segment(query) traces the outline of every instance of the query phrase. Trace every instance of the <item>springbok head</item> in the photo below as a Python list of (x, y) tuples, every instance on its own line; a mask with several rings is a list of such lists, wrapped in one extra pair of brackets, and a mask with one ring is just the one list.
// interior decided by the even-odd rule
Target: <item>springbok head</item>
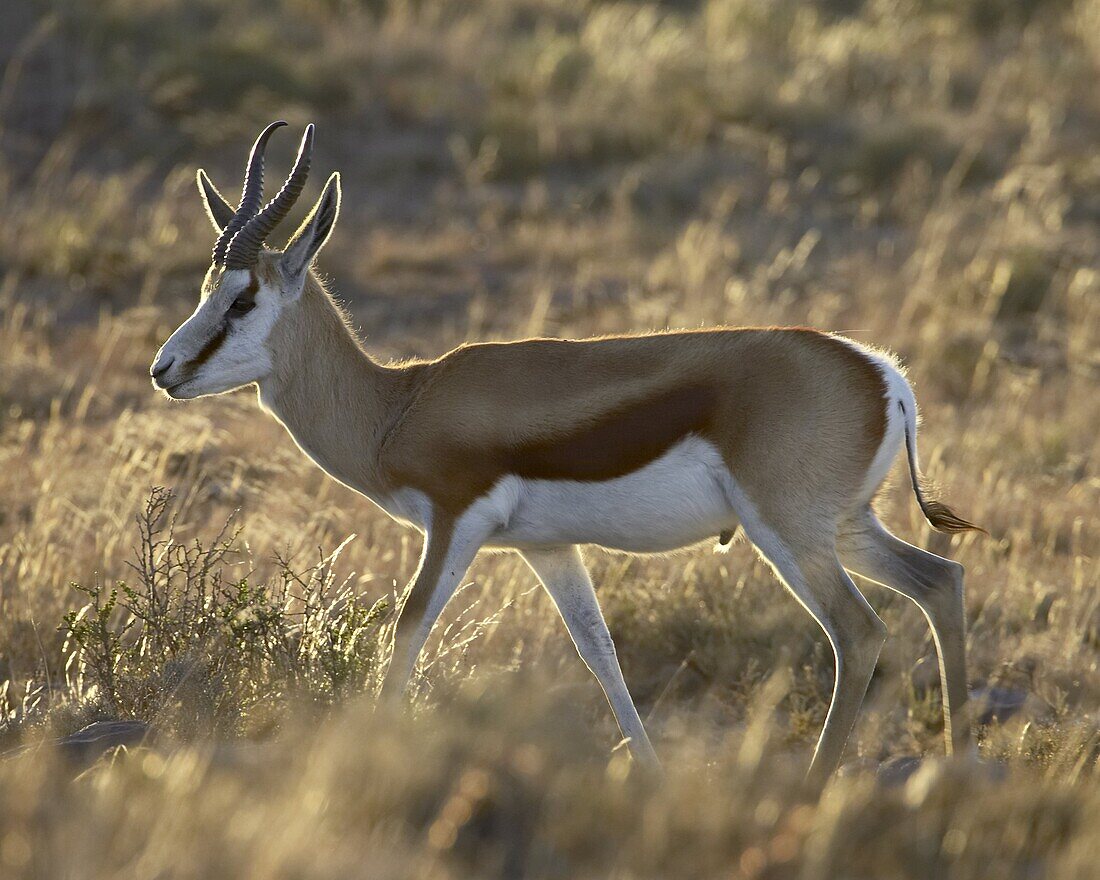
[(314, 125), (307, 125), (293, 168), (280, 191), (263, 206), (264, 151), (273, 131), (287, 123), (280, 121), (268, 125), (255, 141), (248, 160), (240, 202), (235, 209), (221, 195), (201, 168), (197, 173), (198, 186), (209, 217), (218, 234), (211, 263), (202, 285), (198, 307), (161, 347), (150, 369), (154, 385), (172, 398), (185, 399), (226, 392), (262, 380), (273, 370), (268, 342), (275, 326), (293, 315), (314, 258), (331, 233), (339, 211), (340, 185), (338, 172), (330, 176), (316, 204), (281, 252), (265, 248), (265, 240), (288, 214), (304, 189), (312, 157)]

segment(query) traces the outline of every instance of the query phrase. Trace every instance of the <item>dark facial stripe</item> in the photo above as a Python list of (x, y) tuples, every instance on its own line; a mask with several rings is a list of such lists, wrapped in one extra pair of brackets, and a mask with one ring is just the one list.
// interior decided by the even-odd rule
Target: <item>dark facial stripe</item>
[(197, 355), (189, 362), (188, 366), (192, 374), (194, 373), (213, 356), (228, 334), (228, 319), (223, 319), (218, 329), (204, 345)]
[[(186, 364), (190, 376), (194, 376), (205, 363), (209, 361), (220, 347), (228, 335), (230, 319), (227, 312), (223, 317), (217, 329), (206, 342), (196, 356)], [(259, 282), (255, 273), (251, 273), (249, 284), (239, 293), (235, 296), (234, 300), (243, 297), (254, 298), (259, 286)]]

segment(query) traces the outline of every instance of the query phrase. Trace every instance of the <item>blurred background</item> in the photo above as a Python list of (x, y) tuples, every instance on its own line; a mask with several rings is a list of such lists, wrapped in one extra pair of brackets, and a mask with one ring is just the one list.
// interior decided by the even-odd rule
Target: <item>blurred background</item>
[[(96, 721), (140, 720), (161, 742), (79, 768), (39, 750), (0, 760), (0, 865), (5, 876), (764, 877), (1087, 876), (1094, 865), (1100, 661), (1100, 252), (1100, 0), (686, 0), (644, 3), (591, 0), (245, 0), (6, 0), (0, 49), (0, 740), (10, 749), (66, 736)], [(435, 357), (463, 341), (746, 324), (807, 324), (895, 350), (906, 362), (924, 412), (923, 465), (950, 502), (992, 536), (932, 535), (900, 478), (878, 505), (897, 534), (966, 564), (973, 682), (983, 707), (982, 752), (998, 773), (912, 757), (942, 749), (934, 649), (917, 609), (873, 586), (866, 594), (892, 629), (844, 777), (818, 807), (804, 803), (797, 777), (825, 716), (833, 658), (816, 627), (744, 545), (653, 560), (589, 554), (630, 687), (672, 772), (660, 791), (631, 774), (607, 707), (531, 574), (509, 554), (481, 559), (434, 637), (411, 715), (388, 717), (363, 708), (381, 661), (388, 607), (415, 567), (420, 542), (311, 465), (247, 392), (179, 406), (152, 393), (147, 369), (160, 343), (193, 310), (214, 237), (194, 188), (198, 166), (235, 202), (249, 145), (268, 121), (318, 124), (314, 171), (299, 217), (332, 169), (343, 172), (344, 210), (319, 265), (377, 358)], [(298, 134), (278, 132), (267, 155), (269, 189), (289, 169)]]

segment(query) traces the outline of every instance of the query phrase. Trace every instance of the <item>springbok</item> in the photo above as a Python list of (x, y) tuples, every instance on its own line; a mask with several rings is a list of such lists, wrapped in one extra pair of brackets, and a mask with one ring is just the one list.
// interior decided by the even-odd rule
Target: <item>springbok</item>
[(957, 532), (977, 528), (922, 492), (917, 461), (917, 408), (912, 390), (894, 358), (835, 335), (799, 328), (714, 329), (574, 340), (544, 339), (464, 345), (436, 360), (386, 366), (369, 357), (311, 266), (338, 218), (340, 177), (332, 173), (308, 216), (280, 253), (263, 245), (304, 190), (315, 130), (307, 126), (292, 170), (280, 192), (262, 209), (263, 154), (278, 121), (262, 131), (251, 150), (239, 204), (233, 209), (200, 169), (198, 187), (218, 236), (196, 310), (162, 346), (150, 370), (155, 385), (173, 399), (189, 399), (257, 384), (260, 405), (282, 423), (301, 449), (331, 476), (426, 535), (422, 555), (398, 620), (383, 693), (402, 694), (430, 631), (481, 547), (512, 548), (522, 555), (553, 599), (585, 663), (596, 676), (636, 759), (656, 765), (656, 756), (628, 690), (578, 545), (590, 544), (630, 553), (663, 553), (715, 537), (727, 544), (738, 526), (828, 636), (837, 672), (831, 703), (810, 767), (810, 778), (822, 783), (837, 768), (886, 636), (886, 629), (845, 569), (909, 596), (927, 616), (939, 654), (948, 752), (969, 743), (962, 566), (893, 537), (872, 513), (871, 501), (904, 443), (916, 501), (935, 530)]

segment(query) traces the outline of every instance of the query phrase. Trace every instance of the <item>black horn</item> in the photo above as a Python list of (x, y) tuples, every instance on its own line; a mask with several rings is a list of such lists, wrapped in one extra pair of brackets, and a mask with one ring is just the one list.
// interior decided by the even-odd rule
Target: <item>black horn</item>
[(225, 258), (225, 268), (235, 269), (248, 268), (255, 265), (260, 250), (266, 238), (289, 213), (303, 190), (307, 179), (313, 150), (314, 126), (310, 123), (305, 130), (294, 165), (282, 188), (264, 208), (245, 222), (229, 243)]
[(233, 238), (260, 209), (263, 199), (264, 152), (268, 141), (275, 130), (288, 124), (281, 120), (269, 124), (258, 136), (251, 150), (246, 170), (241, 199), (232, 219), (224, 228), (216, 241), (213, 253), (213, 263), (218, 266), (225, 262), (229, 245)]

